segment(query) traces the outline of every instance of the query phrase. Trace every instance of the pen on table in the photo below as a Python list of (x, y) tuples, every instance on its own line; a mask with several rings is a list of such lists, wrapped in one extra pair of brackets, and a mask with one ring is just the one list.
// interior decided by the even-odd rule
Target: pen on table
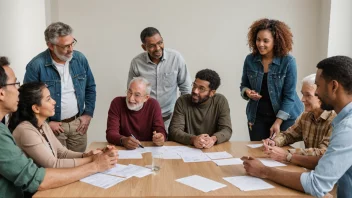
[[(131, 135), (132, 137), (137, 140), (137, 138), (135, 138), (135, 137), (132, 133)], [(140, 146), (138, 147), (144, 148), (141, 144), (137, 144)]]

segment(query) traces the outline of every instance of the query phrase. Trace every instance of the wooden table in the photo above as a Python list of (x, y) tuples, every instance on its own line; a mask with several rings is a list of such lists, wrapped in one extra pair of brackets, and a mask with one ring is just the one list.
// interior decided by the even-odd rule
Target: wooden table
[[(193, 198), (208, 197), (259, 197), (263, 198), (268, 197), (312, 197), (300, 192), (284, 187), (268, 180), (265, 180), (276, 188), (265, 190), (249, 191), (245, 192), (240, 190), (236, 187), (224, 180), (223, 177), (240, 176), (246, 175), (243, 165), (218, 166), (213, 162), (184, 163), (183, 160), (168, 160), (166, 159), (162, 161), (160, 170), (154, 174), (140, 178), (132, 177), (108, 189), (104, 189), (81, 182), (76, 182), (59, 188), (38, 192), (32, 197), (37, 198), (70, 197), (161, 197), (189, 197)], [(265, 157), (260, 148), (251, 148), (245, 145), (261, 142), (227, 142), (208, 149), (204, 149), (203, 152), (208, 152), (227, 151), (235, 157), (249, 156), (260, 157)], [(221, 183), (227, 185), (226, 187), (206, 193), (203, 192), (175, 181), (174, 180), (192, 175), (199, 175), (204, 177)], [(134, 159), (118, 160), (118, 164), (134, 164), (142, 166), (146, 166), (145, 158), (143, 155), (143, 159)], [(301, 172), (306, 170), (302, 168), (289, 164), (285, 167), (277, 167), (281, 169)], [(105, 142), (93, 142), (87, 150), (106, 147), (107, 143)], [(170, 146), (181, 145), (174, 142), (167, 142), (164, 144)], [(152, 146), (152, 142), (141, 142), (145, 146)], [(125, 149), (121, 147), (116, 147), (119, 149)]]

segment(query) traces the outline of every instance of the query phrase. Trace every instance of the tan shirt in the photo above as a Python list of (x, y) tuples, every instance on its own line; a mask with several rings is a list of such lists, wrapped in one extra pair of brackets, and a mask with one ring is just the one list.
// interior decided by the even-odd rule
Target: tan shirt
[(302, 155), (319, 156), (325, 153), (329, 143), (332, 132), (332, 127), (331, 123), (336, 116), (336, 113), (333, 111), (323, 111), (319, 118), (315, 119), (313, 112), (304, 112), (296, 121), (294, 125), (285, 131), (276, 136), (274, 140), (277, 146), (283, 146), (297, 142), (303, 140), (305, 145), (306, 149), (300, 148), (293, 149), (289, 149), (289, 152)]
[[(39, 166), (46, 168), (65, 168), (74, 167), (78, 165), (78, 164), (74, 158), (82, 158), (82, 153), (76, 152), (69, 150), (63, 146), (57, 139), (51, 129), (49, 125), (45, 122), (42, 127), (40, 131), (29, 122), (25, 121), (20, 123), (13, 132), (13, 136), (17, 145), (19, 146), (28, 157), (32, 158), (35, 163)], [(51, 148), (47, 141), (41, 133), (44, 132), (51, 146)]]

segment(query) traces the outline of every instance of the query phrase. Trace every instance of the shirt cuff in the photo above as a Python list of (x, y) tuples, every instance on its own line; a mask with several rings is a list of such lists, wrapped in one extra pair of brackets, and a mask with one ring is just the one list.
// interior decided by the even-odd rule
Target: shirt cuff
[(287, 113), (281, 110), (280, 109), (276, 116), (278, 118), (283, 119), (281, 120), (286, 120), (290, 118), (290, 114)]

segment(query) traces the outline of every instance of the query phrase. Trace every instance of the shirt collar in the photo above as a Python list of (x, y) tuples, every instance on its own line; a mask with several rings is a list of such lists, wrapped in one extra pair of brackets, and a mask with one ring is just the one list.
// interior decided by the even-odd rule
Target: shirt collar
[(352, 108), (352, 102), (351, 102), (345, 106), (337, 115), (332, 122), (332, 126), (335, 127), (335, 125), (336, 125), (341, 122), (344, 118), (350, 114), (351, 114)]
[[(45, 66), (49, 66), (54, 65), (54, 61), (51, 56), (51, 54), (49, 48), (45, 51)], [(75, 51), (73, 51), (72, 58), (69, 62), (70, 62), (75, 59)]]
[[(274, 57), (272, 63), (276, 65), (280, 65), (280, 62), (281, 58), (279, 57)], [(260, 55), (256, 55), (254, 59), (255, 62), (261, 62), (262, 58), (262, 56)]]
[[(144, 52), (146, 53), (146, 57), (147, 63), (151, 63), (155, 64), (153, 61), (152, 62), (149, 56), (148, 52)], [(163, 56), (161, 57), (161, 61), (163, 61), (167, 59), (167, 54), (165, 52), (165, 47), (163, 51)]]
[(327, 120), (332, 113), (332, 111), (328, 111), (324, 110), (322, 114), (321, 113), (320, 118), (325, 119), (323, 120)]

